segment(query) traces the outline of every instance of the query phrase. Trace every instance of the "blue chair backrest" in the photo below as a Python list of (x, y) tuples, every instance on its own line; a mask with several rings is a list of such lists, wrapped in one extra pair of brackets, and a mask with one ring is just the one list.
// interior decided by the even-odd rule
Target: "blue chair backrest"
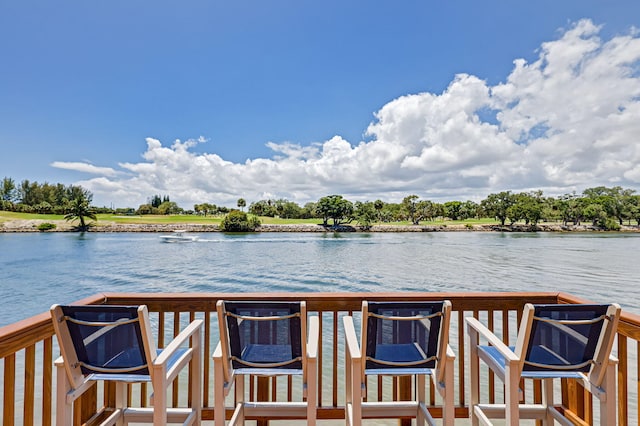
[(91, 305), (84, 306), (61, 306), (83, 374), (99, 373), (106, 374), (119, 374), (148, 375), (147, 358), (145, 353), (137, 306)]
[(586, 372), (590, 370), (601, 333), (607, 319), (607, 313), (608, 305), (570, 304), (560, 304), (556, 305), (534, 305), (534, 313), (529, 344), (526, 350), (523, 371), (539, 371), (558, 370), (563, 371)]
[(302, 369), (301, 303), (297, 302), (241, 302), (225, 301), (224, 305), (229, 336), (229, 344), (233, 368), (257, 368)]
[(429, 302), (368, 302), (368, 315), (366, 327), (366, 369), (413, 368), (431, 368), (435, 366), (444, 305), (443, 301)]

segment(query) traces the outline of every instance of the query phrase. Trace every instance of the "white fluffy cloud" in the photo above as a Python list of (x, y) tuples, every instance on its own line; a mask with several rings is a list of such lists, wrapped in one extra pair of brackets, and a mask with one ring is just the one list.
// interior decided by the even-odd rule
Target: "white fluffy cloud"
[(85, 173), (98, 175), (105, 176), (113, 176), (117, 175), (117, 171), (112, 168), (108, 167), (101, 167), (95, 166), (89, 163), (81, 162), (66, 162), (56, 161), (50, 164), (53, 167), (62, 169), (79, 171)]
[(241, 196), (250, 202), (268, 197), (286, 198), (298, 202), (314, 201), (324, 195), (338, 193), (352, 200), (375, 200), (396, 201), (411, 193), (430, 199), (481, 199), (493, 191), (543, 189), (548, 196), (601, 185), (640, 189), (640, 39), (634, 31), (608, 40), (600, 40), (600, 28), (587, 19), (577, 23), (557, 40), (542, 44), (536, 61), (515, 60), (513, 70), (503, 83), (490, 87), (478, 76), (458, 74), (442, 94), (420, 93), (400, 97), (383, 106), (366, 131), (368, 140), (353, 144), (339, 136), (311, 146), (269, 142), (274, 157), (250, 159), (243, 163), (230, 162), (213, 153), (195, 153), (191, 148), (204, 140), (175, 141), (169, 148), (154, 138), (147, 138), (147, 148), (141, 163), (122, 163), (120, 172), (83, 163), (53, 163), (55, 167), (71, 168), (102, 175), (80, 183), (95, 194), (95, 199), (113, 200), (118, 205), (137, 206), (151, 194), (170, 194), (172, 199), (185, 207), (201, 202), (231, 205)]

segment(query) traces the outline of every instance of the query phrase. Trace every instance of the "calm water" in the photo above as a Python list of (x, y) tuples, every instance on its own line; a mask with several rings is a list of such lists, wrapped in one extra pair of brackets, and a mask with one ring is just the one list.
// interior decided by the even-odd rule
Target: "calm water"
[(31, 234), (0, 234), (0, 326), (46, 311), (52, 303), (68, 303), (103, 291), (156, 292), (261, 292), (292, 291), (296, 292), (381, 291), (563, 291), (599, 302), (617, 301), (627, 310), (640, 313), (639, 260), (640, 234), (517, 234), (449, 232), (445, 233), (375, 234), (280, 234), (274, 233), (243, 235), (201, 234), (199, 242), (183, 244), (161, 243), (157, 234), (81, 234), (61, 233)]

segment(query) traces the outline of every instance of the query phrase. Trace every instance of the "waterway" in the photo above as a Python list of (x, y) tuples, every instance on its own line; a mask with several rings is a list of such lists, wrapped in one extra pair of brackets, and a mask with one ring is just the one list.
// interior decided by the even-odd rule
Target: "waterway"
[(297, 233), (276, 233), (229, 235), (218, 233), (199, 234), (200, 240), (194, 243), (170, 244), (161, 242), (158, 234), (136, 233), (36, 233), (22, 234), (0, 233), (0, 326), (46, 311), (52, 303), (67, 303), (101, 292), (330, 292), (351, 291), (364, 292), (387, 291), (562, 291), (598, 302), (618, 302), (626, 310), (640, 314), (639, 260), (640, 234), (610, 233), (505, 233), (483, 232), (436, 232), (432, 233), (351, 233), (335, 234)]

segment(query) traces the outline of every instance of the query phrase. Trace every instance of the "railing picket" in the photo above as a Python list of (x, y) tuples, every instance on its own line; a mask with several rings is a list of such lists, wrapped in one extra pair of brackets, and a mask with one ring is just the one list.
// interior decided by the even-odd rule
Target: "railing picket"
[(15, 376), (16, 358), (15, 353), (4, 358), (4, 381), (3, 414), (3, 426), (13, 426), (15, 421)]
[[(636, 347), (636, 395), (640, 395), (640, 342), (636, 342)], [(636, 412), (636, 424), (640, 424), (640, 410), (639, 408)], [(627, 403), (627, 401), (625, 401), (625, 406)], [(636, 406), (638, 402), (639, 401), (636, 401)]]
[[(337, 365), (338, 355), (339, 327), (338, 312), (332, 312), (332, 319), (333, 322), (332, 327), (332, 353), (333, 361), (332, 365)], [(338, 369), (333, 367), (332, 376), (332, 406), (337, 406), (338, 402), (338, 387), (339, 389), (338, 380)], [(319, 397), (319, 406), (322, 406), (322, 395), (323, 383), (322, 374), (318, 374), (318, 383), (319, 389), (318, 393)], [(323, 358), (323, 345), (319, 344), (318, 365), (322, 366), (324, 365)], [(320, 336), (323, 336), (323, 328), (322, 321), (320, 321)], [(322, 316), (322, 310), (320, 314)]]
[(204, 341), (203, 350), (205, 355), (202, 360), (203, 362), (203, 407), (210, 407), (210, 394), (209, 390), (210, 384), (210, 366), (211, 358), (205, 354), (210, 354), (214, 352), (211, 349), (211, 312), (207, 310), (204, 313)]
[(618, 366), (618, 375), (617, 379), (618, 389), (618, 426), (628, 426), (628, 412), (626, 403), (622, 403), (628, 401), (628, 386), (626, 378), (628, 377), (628, 358), (627, 337), (618, 335), (617, 347), (619, 363)]
[(51, 426), (52, 422), (52, 409), (53, 389), (52, 385), (53, 381), (53, 339), (51, 337), (43, 339), (43, 351), (42, 366), (43, 370), (42, 377), (42, 426)]
[(34, 424), (35, 385), (35, 367), (36, 349), (34, 344), (25, 349), (24, 372), (24, 385), (23, 408), (23, 424), (26, 426), (30, 426)]

